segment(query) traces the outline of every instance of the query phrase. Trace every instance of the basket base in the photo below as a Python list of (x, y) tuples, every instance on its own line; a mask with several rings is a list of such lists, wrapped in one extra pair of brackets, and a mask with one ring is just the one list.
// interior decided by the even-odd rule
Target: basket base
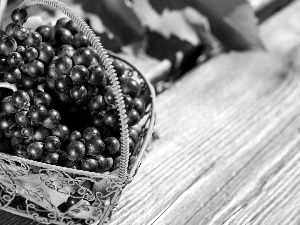
[[(18, 210), (18, 209), (14, 207), (25, 205), (25, 198), (20, 196), (16, 196), (14, 200), (11, 202), (9, 206), (1, 207), (0, 206), (0, 210), (6, 211), (7, 212), (18, 216), (27, 218), (32, 220), (32, 222), (35, 221), (32, 215), (28, 214), (27, 211)], [(67, 224), (61, 221), (54, 221), (50, 223), (45, 223), (43, 224), (58, 225), (65, 225)], [(98, 220), (88, 225), (100, 225), (101, 220)], [(36, 224), (41, 224), (41, 223), (36, 221)], [(81, 225), (85, 225), (84, 221)], [(106, 223), (104, 222), (104, 224), (108, 224)]]

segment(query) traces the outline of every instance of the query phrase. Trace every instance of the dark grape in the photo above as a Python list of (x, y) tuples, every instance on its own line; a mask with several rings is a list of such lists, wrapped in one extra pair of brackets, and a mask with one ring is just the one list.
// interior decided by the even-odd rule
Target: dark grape
[(7, 25), (5, 29), (5, 33), (9, 36), (13, 37), (14, 33), (14, 29), (13, 28), (18, 24), (12, 23), (11, 23)]
[(82, 47), (82, 48), (77, 49), (74, 53), (72, 57), (73, 60), (76, 65), (84, 65), (85, 67), (89, 67), (91, 62), (92, 62), (93, 56), (91, 51), (87, 48)]
[(115, 98), (114, 91), (111, 86), (108, 86), (105, 91), (104, 100), (105, 98), (106, 103), (110, 105), (114, 105), (115, 103)]
[(27, 74), (28, 68), (27, 64), (24, 62), (22, 62), (19, 67), (20, 70), (23, 74)]
[(62, 141), (66, 141), (69, 137), (69, 128), (65, 125), (59, 124), (56, 128), (52, 129), (52, 136), (56, 136), (62, 140)]
[(128, 123), (128, 126), (133, 126), (139, 122), (140, 120), (140, 116), (136, 110), (134, 109), (133, 109), (127, 112)]
[(12, 36), (16, 39), (20, 41), (22, 41), (27, 37), (28, 33), (27, 29), (24, 27), (20, 25), (14, 25), (12, 28), (13, 34)]
[(103, 153), (105, 149), (105, 145), (103, 141), (100, 137), (96, 137), (91, 139), (86, 142), (86, 154), (89, 155), (93, 156), (97, 156)]
[(125, 103), (125, 107), (126, 111), (131, 111), (129, 110), (133, 109), (134, 104), (134, 100), (128, 95), (123, 95), (124, 103)]
[(33, 47), (30, 47), (26, 49), (25, 52), (25, 56), (27, 60), (32, 61), (36, 59), (37, 59), (39, 53), (38, 53), (37, 49)]
[(125, 71), (125, 67), (123, 63), (119, 60), (116, 59), (114, 60), (112, 65), (113, 65), (116, 72), (118, 76), (119, 76), (123, 75)]
[(22, 89), (27, 90), (36, 88), (38, 84), (37, 82), (37, 78), (35, 77), (23, 74), (20, 81), (19, 80), (18, 87), (19, 85)]
[(21, 54), (25, 53), (26, 50), (24, 46), (20, 45), (18, 47), (17, 45), (16, 52), (19, 52), (17, 53)]
[(0, 130), (4, 132), (5, 133), (6, 133), (10, 132), (14, 130), (16, 125), (14, 121), (14, 117), (12, 116), (7, 115), (0, 117)]
[(84, 101), (86, 99), (87, 93), (87, 88), (86, 90), (85, 86), (81, 85), (77, 85), (75, 86), (71, 89), (70, 94), (72, 98), (75, 102), (79, 102), (79, 103)]
[(30, 158), (36, 160), (37, 160), (41, 159), (43, 154), (44, 146), (42, 142), (32, 142), (34, 143), (30, 143), (27, 148), (27, 153), (29, 157)]
[(47, 128), (49, 129), (53, 129), (59, 125), (60, 123), (61, 118), (60, 114), (57, 110), (53, 109), (51, 109), (48, 114), (48, 117), (43, 121), (42, 125)]
[(58, 58), (59, 57), (60, 57), (64, 55), (71, 57), (72, 57), (75, 50), (73, 46), (69, 45), (63, 45), (59, 47), (57, 51)]
[(140, 90), (140, 86), (137, 81), (131, 78), (125, 78), (123, 82), (121, 84), (122, 89), (122, 93), (125, 94), (129, 95), (134, 98), (135, 97), (139, 94)]
[(22, 145), (20, 144), (16, 146), (13, 152), (13, 155), (16, 156), (23, 158), (27, 158), (26, 159), (28, 158), (27, 151), (27, 147), (26, 145)]
[(15, 84), (19, 82), (20, 81), (22, 77), (21, 72), (18, 68), (11, 68), (13, 67), (9, 68), (4, 72), (4, 80), (9, 83), (11, 84)]
[(46, 107), (49, 107), (50, 105), (52, 100), (50, 95), (48, 93), (44, 92), (36, 92), (35, 94), (34, 92), (33, 99), (33, 103), (36, 105), (40, 104)]
[(50, 27), (45, 25), (42, 25), (40, 26), (35, 30), (41, 35), (42, 39), (43, 42), (47, 42), (51, 40), (52, 36), (52, 31)]
[(103, 97), (104, 96), (98, 95), (96, 96), (90, 100), (88, 105), (91, 112), (92, 111), (98, 111), (104, 109), (105, 103)]
[(56, 136), (48, 136), (45, 141), (45, 147), (47, 151), (51, 152), (55, 152), (60, 149), (61, 145), (61, 143), (60, 139)]
[(42, 162), (49, 164), (56, 165), (58, 164), (60, 155), (56, 152), (50, 152), (48, 153), (43, 157)]
[(45, 64), (46, 64), (50, 63), (53, 58), (54, 58), (55, 54), (55, 52), (52, 46), (46, 43), (41, 43), (39, 47), (38, 48), (38, 60), (39, 60)]
[(14, 52), (15, 52), (16, 48), (17, 48), (17, 44), (14, 38), (9, 36), (3, 36), (0, 40), (0, 55), (6, 56), (11, 53)]
[(44, 142), (44, 141), (48, 136), (49, 138), (50, 132), (47, 128), (46, 128), (42, 126), (38, 126), (34, 134), (30, 137), (31, 139), (36, 141), (40, 141)]
[(69, 91), (70, 91), (73, 86), (73, 84), (72, 79), (68, 76), (65, 75), (60, 78), (58, 78), (55, 82), (55, 86), (57, 91), (64, 93), (68, 92)]
[(90, 99), (94, 97), (98, 94), (99, 90), (97, 87), (98, 86), (92, 85), (85, 85), (87, 89), (87, 97), (85, 98)]
[(70, 44), (72, 44), (73, 36), (71, 32), (67, 29), (63, 28), (59, 28), (61, 29), (56, 30), (55, 35), (55, 40), (57, 45), (60, 46), (66, 44), (72, 45)]
[(111, 127), (104, 124), (102, 118), (102, 116), (97, 116), (99, 117), (93, 118), (92, 123), (99, 131), (102, 138), (106, 138), (110, 136), (111, 134)]
[(64, 27), (69, 20), (70, 22), (70, 19), (66, 17), (65, 17), (58, 19), (56, 23), (55, 28), (57, 30)]
[(72, 131), (70, 134), (69, 138), (71, 142), (74, 141), (79, 141), (82, 137), (80, 132), (78, 131)]
[(93, 57), (92, 62), (91, 60), (90, 66), (99, 66), (99, 63), (96, 57)]
[(26, 138), (28, 138), (33, 135), (34, 135), (36, 130), (35, 129), (33, 126), (29, 125), (26, 125), (28, 126), (22, 128), (21, 131), (21, 135)]
[(13, 52), (8, 55), (6, 60), (8, 64), (12, 67), (17, 67), (21, 64), (22, 60), (22, 56), (18, 53), (17, 52)]
[(91, 46), (86, 47), (91, 51), (93, 56), (96, 60), (97, 64), (103, 66), (103, 65), (97, 52), (92, 46)]
[(3, 112), (7, 114), (15, 114), (16, 112), (17, 111), (12, 102), (12, 96), (7, 96), (9, 97), (5, 97), (2, 101), (2, 106), (1, 104), (2, 110)]
[(42, 42), (42, 36), (37, 32), (33, 30), (30, 30), (25, 40), (24, 39), (24, 44), (28, 46), (29, 47), (38, 47)]
[(73, 35), (79, 32), (80, 30), (79, 28), (73, 20), (69, 20), (65, 25), (64, 27), (70, 31)]
[(96, 159), (92, 158), (85, 158), (87, 159), (82, 159), (81, 162), (81, 166), (80, 166), (82, 170), (93, 172), (97, 169), (98, 165), (98, 163)]
[(47, 77), (45, 83), (44, 91), (45, 90), (46, 91), (52, 91), (56, 89), (56, 84), (55, 80), (51, 79), (52, 78)]
[(56, 58), (55, 65), (56, 69), (58, 73), (63, 74), (69, 74), (73, 66), (73, 63), (71, 58), (65, 55), (63, 56), (62, 56), (57, 59)]
[(89, 45), (89, 41), (86, 35), (85, 36), (82, 32), (78, 32), (80, 33), (75, 34), (73, 38), (72, 44), (76, 49), (82, 47), (87, 47)]
[[(62, 73), (61, 75), (57, 70), (55, 66), (55, 60), (51, 63), (50, 64), (47, 69), (47, 73), (46, 71), (48, 78), (49, 78), (53, 80), (55, 84), (55, 80), (57, 80), (57, 79), (62, 77)], [(54, 88), (55, 90), (55, 86), (54, 84)]]
[[(22, 137), (21, 130), (21, 128), (16, 128), (13, 132), (13, 136), (18, 138)], [(1, 141), (1, 137), (0, 139)]]
[(89, 71), (88, 70), (85, 66), (81, 65), (75, 65), (70, 72), (70, 76), (72, 80), (74, 85), (79, 84), (85, 84), (88, 79), (89, 75)]
[(116, 170), (120, 168), (120, 166), (121, 156), (118, 156), (114, 158), (113, 161), (113, 170)]
[(33, 122), (39, 123), (43, 122), (45, 118), (46, 118), (48, 114), (48, 110), (44, 107), (46, 106), (40, 105), (33, 105), (32, 107), (31, 105), (29, 112), (29, 116)]
[(23, 127), (28, 126), (26, 125), (30, 124), (30, 117), (29, 119), (28, 111), (23, 110), (19, 110), (15, 115), (15, 119), (16, 123)]
[(145, 106), (144, 102), (140, 99), (139, 98), (135, 98), (134, 101), (134, 109), (138, 112), (140, 116), (143, 116), (145, 112)]
[(84, 157), (86, 149), (83, 143), (79, 141), (73, 141), (67, 146), (66, 150), (67, 158), (72, 161), (79, 161)]
[(128, 129), (129, 133), (129, 137), (135, 142), (137, 142), (139, 135), (139, 134), (134, 128), (130, 127)]
[(55, 93), (57, 97), (58, 97), (60, 102), (66, 103), (70, 103), (72, 102), (72, 98), (70, 94), (70, 92), (64, 93), (57, 91)]
[(28, 17), (27, 12), (25, 9), (16, 8), (12, 13), (11, 16), (12, 21), (17, 24), (24, 24), (27, 20)]
[(100, 85), (105, 86), (106, 84), (106, 78), (104, 69), (103, 69), (99, 66), (91, 66), (87, 69), (89, 69), (89, 74), (88, 83), (96, 85)]
[(95, 157), (97, 161), (98, 165), (98, 170), (102, 171), (106, 169), (108, 168), (106, 167), (108, 167), (106, 158), (102, 155), (97, 156)]
[(27, 109), (29, 107), (30, 103), (30, 98), (29, 94), (25, 91), (21, 90), (19, 90), (15, 91), (12, 95), (12, 102), (15, 107), (22, 109)]
[(111, 110), (107, 110), (104, 114), (103, 119), (104, 124), (108, 125), (109, 126), (114, 126), (115, 124), (118, 120), (118, 115), (116, 111), (112, 109)]
[(134, 149), (135, 145), (133, 140), (130, 138), (129, 139), (129, 152), (132, 153)]
[(28, 70), (27, 71), (28, 75), (29, 75), (33, 77), (41, 76), (44, 72), (44, 65), (41, 61), (37, 60), (32, 60), (34, 61), (30, 61), (27, 65)]
[(114, 137), (109, 137), (104, 140), (105, 146), (105, 152), (110, 153), (108, 154), (113, 154), (117, 153), (120, 149), (120, 145), (119, 140)]
[(98, 129), (94, 127), (88, 127), (84, 129), (82, 133), (82, 138), (87, 141), (94, 138), (100, 137), (100, 133)]

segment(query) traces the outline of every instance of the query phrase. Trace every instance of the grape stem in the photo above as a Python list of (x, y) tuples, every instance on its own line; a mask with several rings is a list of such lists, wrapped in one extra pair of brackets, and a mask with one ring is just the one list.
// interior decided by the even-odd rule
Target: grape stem
[(10, 89), (15, 92), (16, 90), (17, 92), (17, 88), (15, 84), (11, 84), (6, 82), (0, 82), (0, 88), (5, 88)]

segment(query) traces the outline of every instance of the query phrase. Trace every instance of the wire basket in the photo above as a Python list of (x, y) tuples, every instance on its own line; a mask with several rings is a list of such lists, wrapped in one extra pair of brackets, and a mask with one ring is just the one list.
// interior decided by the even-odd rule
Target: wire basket
[[(155, 93), (154, 89), (148, 80), (131, 64), (112, 53), (107, 53), (100, 41), (86, 23), (71, 9), (61, 2), (54, 0), (26, 0), (18, 7), (25, 9), (31, 5), (44, 4), (51, 6), (59, 10), (75, 22), (80, 29), (88, 38), (90, 42), (95, 49), (105, 69), (113, 88), (117, 105), (119, 115), (120, 125), (121, 156), (119, 169), (110, 172), (100, 173), (90, 172), (52, 165), (47, 164), (2, 153), (0, 153), (0, 209), (19, 215), (30, 218), (38, 222), (45, 224), (66, 224), (70, 225), (83, 224), (106, 224), (109, 220), (124, 187), (131, 182), (139, 167), (145, 150), (153, 132), (155, 117)], [(116, 58), (122, 61), (125, 66), (125, 72), (127, 76), (132, 77), (140, 84), (141, 90), (141, 96), (146, 104), (146, 108), (145, 113), (139, 124), (141, 128), (141, 132), (138, 140), (132, 153), (129, 153), (129, 138), (127, 121), (124, 100), (116, 73), (112, 65), (111, 59)], [(63, 204), (71, 198), (74, 200), (75, 204), (68, 208)]]

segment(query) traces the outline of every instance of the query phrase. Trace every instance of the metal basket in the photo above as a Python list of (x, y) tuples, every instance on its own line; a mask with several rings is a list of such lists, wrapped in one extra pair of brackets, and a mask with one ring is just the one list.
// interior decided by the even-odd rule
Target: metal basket
[[(45, 224), (66, 224), (70, 225), (81, 224), (106, 224), (109, 220), (124, 187), (131, 182), (139, 167), (144, 153), (148, 143), (152, 135), (155, 118), (155, 93), (154, 89), (150, 83), (134, 66), (112, 53), (107, 53), (101, 44), (99, 40), (85, 22), (71, 9), (61, 2), (54, 0), (25, 0), (18, 8), (26, 8), (32, 5), (41, 4), (45, 4), (54, 7), (62, 12), (75, 22), (80, 29), (88, 38), (90, 42), (95, 49), (101, 61), (105, 68), (115, 93), (116, 103), (119, 114), (120, 126), (121, 154), (120, 165), (119, 169), (112, 172), (98, 173), (90, 172), (51, 165), (10, 155), (4, 153), (0, 153), (0, 209), (19, 215), (30, 218), (38, 222)], [(130, 156), (129, 149), (129, 141), (128, 128), (125, 107), (118, 79), (112, 64), (111, 58), (116, 58), (124, 63), (126, 69), (125, 72), (129, 77), (134, 77), (139, 83), (141, 87), (141, 96), (146, 103), (146, 110), (144, 115), (139, 124), (142, 129), (134, 150)], [(64, 208), (64, 204), (70, 197), (78, 199), (77, 203), (69, 208)]]

